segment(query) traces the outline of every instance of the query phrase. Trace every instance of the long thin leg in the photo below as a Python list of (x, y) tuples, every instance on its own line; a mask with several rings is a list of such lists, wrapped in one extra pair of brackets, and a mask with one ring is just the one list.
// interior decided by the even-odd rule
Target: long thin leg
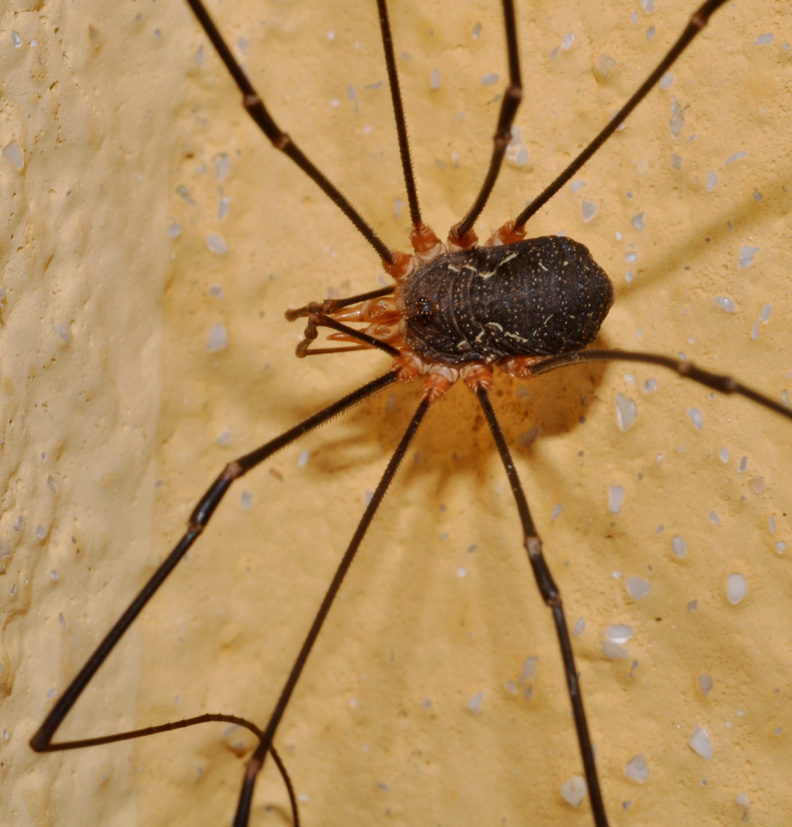
[(469, 246), (466, 238), (487, 202), (497, 179), (505, 152), (511, 139), (511, 131), (515, 115), (521, 101), (523, 92), (522, 86), (515, 14), (512, 0), (503, 0), (503, 10), (509, 70), (509, 84), (504, 92), (497, 125), (493, 140), (494, 146), (488, 169), (480, 191), (465, 217), (450, 230), (449, 239), (463, 248)]
[(106, 735), (70, 741), (57, 742), (48, 746), (46, 752), (54, 752), (105, 745), (178, 730), (211, 722), (221, 722), (234, 724), (246, 729), (258, 737), (262, 734), (258, 726), (254, 723), (244, 718), (232, 714), (220, 713), (205, 713), (200, 715), (180, 720), (142, 728)]
[(335, 416), (345, 411), (396, 381), (397, 371), (391, 371), (346, 396), (252, 452), (229, 463), (204, 494), (190, 515), (187, 531), (116, 622), (56, 703), (30, 741), (30, 745), (36, 752), (47, 752), (62, 748), (76, 748), (88, 745), (85, 740), (70, 742), (68, 746), (52, 743), (52, 738), (74, 704), (126, 631), (203, 531), (214, 512), (233, 482), (275, 453)]
[[(67, 741), (49, 745), (47, 752), (54, 752), (110, 744), (177, 730), (212, 722), (222, 722), (235, 724), (252, 732), (259, 739), (263, 734), (259, 727), (252, 722), (235, 715), (220, 713), (206, 713), (201, 715), (153, 726), (107, 735), (73, 741)], [(299, 811), (295, 791), (289, 774), (277, 750), (271, 746), (270, 752), (286, 787), (293, 819), (293, 827), (300, 827)]]
[(242, 94), (244, 108), (274, 146), (285, 154), (318, 185), (323, 192), (333, 201), (373, 248), (384, 262), (393, 263), (392, 252), (372, 228), (346, 198), (304, 154), (287, 133), (283, 132), (271, 116), (258, 93), (237, 61), (213, 21), (201, 0), (187, 0), (196, 17)]
[(683, 378), (689, 379), (721, 393), (739, 395), (751, 400), (787, 418), (792, 419), (792, 410), (781, 403), (747, 386), (724, 374), (716, 374), (698, 367), (694, 363), (659, 354), (616, 350), (585, 350), (549, 357), (529, 367), (530, 375), (539, 375), (558, 368), (594, 361), (625, 361), (658, 365), (673, 371)]
[(506, 471), (521, 521), (526, 551), (540, 592), (545, 603), (551, 610), (562, 657), (577, 736), (584, 767), (584, 771), (596, 827), (609, 827), (597, 773), (593, 749), (584, 708), (578, 673), (576, 668), (560, 593), (553, 579), (542, 552), (542, 543), (532, 519), (522, 486), (486, 389), (480, 386), (476, 392)]
[(619, 127), (650, 90), (668, 70), (698, 33), (707, 25), (709, 18), (726, 0), (706, 0), (692, 15), (688, 24), (680, 37), (660, 63), (623, 107), (565, 170), (517, 216), (513, 223), (515, 229), (520, 230), (531, 217), (559, 190), (563, 187)]
[(306, 663), (338, 592), (372, 520), (430, 405), (428, 398), (423, 398), (405, 432), (359, 522), (349, 546), (341, 560), (283, 688), (277, 703), (258, 746), (248, 761), (234, 821), (234, 827), (247, 827), (256, 779), (264, 764), (265, 757), (271, 749), (272, 741)]
[(407, 193), (412, 225), (417, 230), (421, 227), (422, 221), (410, 152), (405, 115), (396, 66), (393, 45), (386, 0), (377, 1), (386, 66), (395, 118), (402, 169)]

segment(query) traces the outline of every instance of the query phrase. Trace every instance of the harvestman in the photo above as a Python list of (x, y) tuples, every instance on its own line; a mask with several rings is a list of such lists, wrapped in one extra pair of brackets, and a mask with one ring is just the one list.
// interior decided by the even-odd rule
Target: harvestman
[[(252, 730), (260, 740), (248, 762), (234, 824), (247, 825), (256, 777), (271, 754), (289, 790), (295, 824), (299, 821), (292, 784), (272, 741), (296, 685), (344, 577), (396, 471), (427, 412), (459, 378), (477, 396), (506, 472), (522, 525), (525, 548), (542, 598), (553, 614), (595, 825), (608, 824), (562, 600), (542, 553), (542, 545), (489, 396), (494, 366), (525, 380), (557, 368), (585, 362), (621, 360), (659, 365), (721, 393), (738, 394), (791, 419), (792, 413), (781, 404), (729, 378), (662, 355), (608, 350), (581, 350), (594, 339), (613, 299), (611, 283), (582, 244), (553, 236), (523, 241), (525, 224), (605, 142), (699, 32), (724, 0), (710, 0), (700, 7), (671, 51), (608, 125), (551, 185), (480, 247), (472, 228), (495, 185), (522, 93), (515, 15), (511, 0), (503, 0), (510, 80), (501, 105), (490, 163), (482, 188), (466, 216), (451, 229), (445, 246), (423, 222), (414, 181), (385, 0), (378, 0), (384, 48), (411, 217), (414, 255), (391, 251), (346, 199), (277, 126), (199, 0), (187, 0), (243, 95), (245, 108), (272, 143), (292, 159), (342, 211), (375, 250), (397, 285), (344, 299), (314, 302), (286, 314), (289, 319), (308, 319), (298, 356), (376, 348), (395, 358), (394, 368), (249, 454), (230, 462), (192, 512), (187, 532), (103, 640), (31, 739), (33, 749), (44, 752), (99, 745), (213, 721), (230, 721)], [(364, 513), (264, 730), (234, 715), (207, 714), (177, 722), (106, 736), (56, 743), (51, 740), (66, 715), (118, 641), (202, 531), (233, 482), (286, 445), (396, 381), (407, 382), (423, 376), (422, 399)], [(312, 349), (320, 326), (334, 330), (329, 339), (342, 345)]]

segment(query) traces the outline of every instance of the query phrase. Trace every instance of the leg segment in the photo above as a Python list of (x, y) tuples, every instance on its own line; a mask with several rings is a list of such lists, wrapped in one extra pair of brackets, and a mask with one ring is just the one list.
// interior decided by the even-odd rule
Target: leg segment
[(561, 652), (584, 771), (596, 827), (609, 827), (594, 759), (594, 752), (584, 708), (579, 678), (575, 663), (561, 597), (542, 553), (542, 543), (532, 519), (525, 495), (488, 394), (481, 386), (476, 392), (506, 471), (517, 506), (523, 530), (525, 548), (540, 592), (545, 603), (551, 610)]
[(233, 55), (228, 45), (220, 33), (201, 0), (187, 0), (198, 21), (242, 94), (244, 108), (273, 145), (291, 159), (332, 200), (372, 247), (385, 263), (394, 263), (391, 251), (349, 201), (303, 153), (287, 133), (283, 132), (267, 110), (260, 96)]
[(458, 249), (467, 249), (475, 243), (476, 237), (471, 228), (484, 208), (497, 180), (505, 152), (511, 139), (511, 130), (516, 113), (522, 98), (522, 86), (517, 38), (516, 23), (513, 0), (503, 0), (503, 9), (509, 71), (509, 84), (504, 93), (496, 129), (493, 139), (494, 145), (488, 169), (480, 191), (465, 217), (449, 231), (449, 243)]
[(234, 822), (234, 827), (247, 827), (256, 779), (271, 748), (274, 736), (311, 652), (321, 631), (330, 609), (370, 524), (430, 405), (429, 399), (423, 398), (387, 467), (356, 529), (350, 544), (337, 569), (284, 686), (275, 708), (257, 747), (247, 765)]
[[(116, 622), (62, 695), (31, 739), (30, 746), (37, 752), (53, 752), (130, 739), (211, 721), (231, 721), (261, 735), (255, 724), (235, 716), (220, 714), (209, 714), (185, 721), (105, 736), (53, 743), (52, 738), (86, 687), (127, 630), (203, 531), (217, 507), (235, 480), (254, 468), (273, 454), (321, 425), (396, 381), (397, 371), (390, 372), (360, 388), (252, 452), (229, 463), (204, 494), (190, 515), (187, 531)], [(293, 800), (289, 778), (281, 769), (285, 782)], [(282, 767), (281, 759), (275, 758), (278, 767)], [(271, 737), (267, 749), (272, 750)]]
[(616, 350), (585, 350), (546, 358), (525, 369), (530, 376), (536, 376), (558, 368), (588, 362), (624, 361), (657, 365), (674, 371), (681, 377), (691, 380), (720, 393), (739, 395), (792, 420), (792, 410), (781, 403), (737, 381), (728, 375), (716, 374), (698, 367), (694, 363), (659, 354)]
[(726, 0), (706, 0), (693, 14), (685, 30), (660, 63), (622, 108), (566, 169), (511, 222), (506, 225), (507, 230), (521, 231), (527, 221), (575, 175), (578, 171), (599, 149), (618, 128), (652, 88), (668, 70), (694, 38), (707, 24), (710, 17)]

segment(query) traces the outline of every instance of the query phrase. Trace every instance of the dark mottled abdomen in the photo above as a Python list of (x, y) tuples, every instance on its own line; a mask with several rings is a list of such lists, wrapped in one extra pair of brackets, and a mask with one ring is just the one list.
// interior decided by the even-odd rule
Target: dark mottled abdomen
[(475, 361), (491, 362), (507, 356), (551, 355), (582, 349), (595, 338), (613, 300), (612, 284), (606, 273), (596, 264), (585, 246), (566, 237), (546, 236), (497, 247), (480, 248), (439, 257), (418, 271), (398, 288), (405, 307), (406, 343), (424, 358), (453, 366)]

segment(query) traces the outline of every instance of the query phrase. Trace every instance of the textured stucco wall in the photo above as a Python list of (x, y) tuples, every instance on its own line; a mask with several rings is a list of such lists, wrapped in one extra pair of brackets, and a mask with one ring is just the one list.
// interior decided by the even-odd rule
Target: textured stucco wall
[[(14, 824), (218, 824), (230, 819), (242, 773), (235, 734), (221, 725), (73, 754), (34, 756), (25, 744), (42, 715), (180, 532), (194, 502), (221, 466), (387, 368), (376, 353), (295, 361), (299, 327), (281, 318), (289, 305), (377, 285), (377, 258), (331, 204), (257, 133), (188, 10), (172, 3), (24, 7), (2, 16), (2, 148), (18, 143), (25, 165), (3, 155), (2, 305), (4, 609), (2, 770), (11, 782), (0, 811)], [(756, 824), (785, 824), (790, 807), (790, 486), (788, 424), (740, 400), (719, 398), (655, 369), (617, 365), (557, 373), (526, 387), (501, 376), (494, 395), (572, 624), (586, 622), (574, 642), (612, 824), (740, 823), (742, 792)], [(461, 387), (431, 413), (361, 552), (276, 739), (299, 791), (304, 824), (591, 824), (586, 804), (577, 812), (562, 801), (559, 786), (580, 770), (552, 627), (532, 585), (505, 477), (474, 401)], [(531, 224), (532, 234), (564, 232), (587, 244), (616, 284), (617, 300), (601, 336), (602, 345), (684, 354), (780, 398), (790, 381), (788, 131), (790, 17), (786, 3), (767, 2), (727, 6), (618, 135)], [(209, 711), (233, 712), (264, 722), (332, 571), (418, 398), (416, 387), (388, 392), (285, 452), (232, 489), (212, 525), (105, 668), (62, 734), (103, 733)], [(223, 4), (216, 16), (279, 121), (393, 246), (404, 246), (404, 199), (373, 4)], [(543, 3), (517, 7), (526, 95), (516, 122), (531, 163), (508, 166), (479, 227), (481, 235), (514, 213), (553, 177), (623, 101), (684, 27), (691, 3)], [(498, 4), (483, 1), (448, 10), (440, 3), (391, 10), (416, 168), (426, 220), (442, 233), (466, 210), (484, 170), (505, 70)], [(284, 788), (271, 766), (259, 785), (254, 824), (286, 822)], [(625, 661), (602, 656), (603, 632), (614, 623), (632, 627)], [(510, 691), (528, 657), (538, 657), (530, 701)], [(708, 728), (714, 756), (705, 762), (686, 743), (695, 726)], [(626, 433), (617, 424), (617, 394), (637, 403), (638, 419)], [(749, 594), (737, 607), (726, 599), (726, 577), (743, 573)], [(624, 777), (625, 764), (642, 753), (651, 774), (643, 785)], [(209, 332), (222, 323), (229, 346), (210, 353)], [(631, 598), (627, 577), (651, 583), (649, 595)], [(620, 513), (608, 511), (610, 489), (625, 491)], [(687, 542), (684, 559), (671, 550), (675, 535)]]
[[(162, 293), (170, 250), (167, 228), (170, 159), (159, 143), (171, 128), (184, 69), (163, 58), (167, 46), (137, 5), (52, 3), (5, 3), (0, 18), (1, 79), (0, 240), (3, 297), (0, 354), (3, 417), (1, 550), (2, 578), (3, 791), (0, 820), (5, 824), (135, 823), (133, 746), (122, 745), (114, 757), (102, 750), (36, 757), (26, 744), (55, 695), (61, 692), (145, 573), (151, 536), (160, 376)], [(137, 630), (79, 705), (59, 736), (128, 727), (135, 721), (140, 649)], [(177, 24), (170, 21), (170, 47), (179, 41)]]

